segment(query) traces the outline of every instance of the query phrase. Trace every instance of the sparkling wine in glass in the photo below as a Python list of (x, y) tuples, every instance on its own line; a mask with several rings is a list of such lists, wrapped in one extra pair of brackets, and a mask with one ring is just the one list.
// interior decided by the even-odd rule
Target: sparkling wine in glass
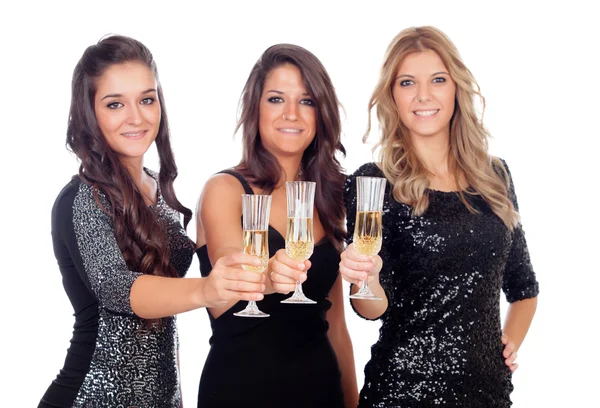
[[(382, 243), (382, 210), (384, 194), (387, 181), (385, 178), (369, 177), (357, 177), (357, 207), (355, 228), (353, 238), (354, 248), (358, 253), (371, 256), (377, 255), (381, 249)], [(358, 292), (349, 297), (354, 299), (381, 300), (381, 298), (374, 295), (368, 287), (368, 282), (366, 279)]]
[[(269, 258), (268, 237), (268, 230), (271, 200), (271, 195), (266, 195), (242, 194), (243, 230), (243, 253), (256, 256), (260, 258), (261, 264), (257, 266), (251, 265), (242, 265), (242, 269), (258, 273), (262, 273), (266, 270)], [(268, 317), (269, 315), (259, 310), (255, 301), (249, 301), (245, 309), (234, 314), (235, 316), (246, 317)]]
[[(309, 259), (313, 252), (314, 248), (313, 225), (313, 216), (314, 198), (316, 182), (296, 181), (298, 182), (286, 182), (287, 212), (288, 218), (286, 232), (286, 254), (291, 258), (301, 262)], [(301, 283), (297, 282), (295, 291), (291, 297), (282, 301), (281, 303), (306, 304), (315, 304), (316, 302), (306, 297), (303, 292)]]

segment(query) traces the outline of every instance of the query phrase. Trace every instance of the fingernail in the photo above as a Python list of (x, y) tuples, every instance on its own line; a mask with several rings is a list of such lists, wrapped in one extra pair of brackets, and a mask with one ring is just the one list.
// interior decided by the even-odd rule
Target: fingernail
[(266, 287), (265, 286), (263, 283), (261, 286), (261, 290), (264, 291)]
[(262, 300), (264, 298), (263, 294), (258, 294), (255, 296), (256, 300)]
[(306, 281), (307, 275), (303, 273), (303, 274), (300, 275), (300, 278), (303, 282), (305, 279)]
[(305, 263), (300, 263), (296, 266), (298, 266), (298, 269), (303, 270), (305, 265), (303, 264)]

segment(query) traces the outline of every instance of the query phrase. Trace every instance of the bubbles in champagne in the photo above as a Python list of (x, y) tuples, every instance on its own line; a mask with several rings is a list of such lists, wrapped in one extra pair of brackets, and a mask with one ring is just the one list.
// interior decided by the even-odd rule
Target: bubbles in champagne
[(382, 242), (382, 213), (379, 211), (357, 211), (356, 224), (353, 240), (355, 250), (359, 253), (367, 255), (376, 255), (381, 250)]
[(309, 259), (313, 252), (314, 248), (313, 225), (313, 219), (311, 218), (288, 217), (286, 235), (286, 254), (293, 259), (303, 261)]
[(265, 271), (267, 267), (269, 259), (268, 240), (268, 230), (243, 230), (243, 253), (260, 257), (261, 265), (257, 266), (251, 265), (242, 265), (242, 269), (254, 272), (261, 273)]

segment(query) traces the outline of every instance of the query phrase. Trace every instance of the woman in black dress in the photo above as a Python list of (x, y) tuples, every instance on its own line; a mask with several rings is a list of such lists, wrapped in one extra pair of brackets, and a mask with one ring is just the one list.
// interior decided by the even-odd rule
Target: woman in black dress
[[(339, 254), (343, 247), (344, 231), (343, 185), (344, 178), (335, 154), (345, 152), (340, 140), (340, 121), (338, 101), (330, 79), (321, 62), (312, 54), (299, 46), (280, 44), (267, 49), (253, 68), (243, 92), (241, 116), (238, 127), (243, 129), (243, 158), (237, 166), (214, 176), (207, 182), (199, 202), (198, 221), (198, 252), (202, 274), (210, 276), (212, 263), (224, 256), (242, 251), (241, 194), (272, 194), (269, 234), (270, 261), (266, 273), (268, 277), (265, 299), (259, 303), (259, 309), (271, 315), (263, 319), (233, 316), (246, 306), (246, 302), (230, 302), (225, 307), (208, 309), (214, 336), (210, 340), (211, 348), (201, 376), (198, 404), (201, 408), (238, 406), (259, 407), (356, 407), (358, 396), (352, 348), (344, 317), (341, 280), (338, 272)], [(316, 182), (314, 229), (315, 249), (310, 260), (299, 264), (288, 257), (284, 249), (287, 216), (285, 181), (304, 180)], [(281, 304), (294, 289), (296, 280), (304, 281), (304, 292), (316, 305)]]
[[(195, 245), (187, 236), (180, 222), (180, 213), (184, 214), (184, 226), (191, 220), (191, 212), (178, 201), (172, 186), (177, 172), (170, 144), (170, 137), (162, 92), (152, 54), (142, 43), (128, 37), (110, 36), (87, 48), (74, 70), (72, 86), (72, 97), (66, 143), (81, 162), (79, 174), (66, 185), (57, 198), (52, 211), (52, 239), (65, 290), (74, 308), (75, 322), (72, 339), (63, 368), (45, 393), (39, 405), (44, 408), (71, 407), (144, 407), (179, 408), (181, 403), (178, 362), (178, 341), (174, 314), (205, 306), (215, 306), (234, 298), (261, 299), (263, 286), (259, 275), (243, 271), (239, 264), (255, 261), (248, 256), (220, 260), (210, 278), (182, 279), (192, 260)], [(155, 141), (160, 161), (160, 172), (156, 173), (143, 167), (144, 154)]]
[[(353, 309), (362, 317), (382, 320), (379, 339), (372, 349), (372, 356), (365, 369), (365, 384), (360, 395), (360, 407), (426, 407), (443, 405), (457, 407), (510, 407), (511, 374), (516, 368), (516, 353), (526, 334), (536, 309), (538, 286), (531, 264), (519, 216), (514, 188), (506, 163), (488, 154), (488, 134), (475, 112), (473, 98), (481, 96), (473, 76), (464, 65), (456, 48), (442, 32), (431, 26), (403, 30), (388, 47), (379, 82), (370, 103), (370, 108), (376, 107), (382, 133), (380, 141), (380, 162), (362, 165), (346, 182), (345, 195), (349, 236), (353, 235), (356, 212), (356, 176), (385, 177), (388, 181), (383, 210), (383, 246), (379, 255), (371, 258), (356, 253), (352, 244), (342, 255), (340, 272), (352, 285), (352, 293), (368, 277), (371, 289), (384, 301), (352, 300)], [(500, 322), (499, 302), (501, 289), (511, 304), (503, 328)]]

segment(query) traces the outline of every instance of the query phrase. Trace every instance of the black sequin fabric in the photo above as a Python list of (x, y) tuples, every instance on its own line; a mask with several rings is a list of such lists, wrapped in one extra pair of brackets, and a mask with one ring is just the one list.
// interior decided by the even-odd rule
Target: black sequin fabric
[[(411, 216), (411, 206), (394, 201), (388, 182), (383, 210), (383, 246), (380, 254), (384, 265), (379, 278), (389, 300), (388, 308), (380, 318), (382, 322), (379, 339), (372, 347), (370, 360), (365, 367), (365, 382), (360, 394), (360, 408), (427, 407), (445, 406), (458, 407), (510, 407), (511, 374), (502, 357), (500, 310), (500, 297), (502, 289), (509, 303), (538, 295), (538, 284), (531, 265), (523, 231), (520, 225), (511, 232), (480, 196), (467, 196), (478, 214), (469, 211), (456, 192), (426, 191), (430, 200), (429, 209), (421, 216)], [(385, 177), (375, 163), (364, 164), (346, 180), (345, 191), (349, 238), (353, 235), (356, 213), (356, 176)], [(517, 204), (511, 179), (510, 196), (516, 208)]]

